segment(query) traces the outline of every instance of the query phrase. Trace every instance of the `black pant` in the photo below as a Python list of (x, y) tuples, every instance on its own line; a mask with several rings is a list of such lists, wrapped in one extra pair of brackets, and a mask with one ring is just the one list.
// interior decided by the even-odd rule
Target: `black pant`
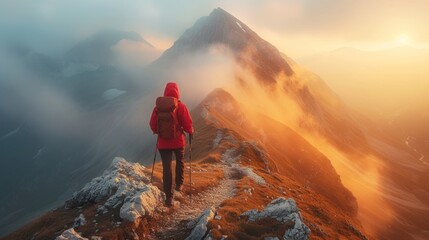
[(174, 151), (176, 159), (176, 167), (175, 182), (176, 186), (182, 185), (184, 181), (184, 148), (180, 148), (178, 149), (159, 149), (160, 154), (162, 159), (163, 171), (163, 186), (166, 197), (168, 199), (173, 197), (172, 180), (172, 156)]

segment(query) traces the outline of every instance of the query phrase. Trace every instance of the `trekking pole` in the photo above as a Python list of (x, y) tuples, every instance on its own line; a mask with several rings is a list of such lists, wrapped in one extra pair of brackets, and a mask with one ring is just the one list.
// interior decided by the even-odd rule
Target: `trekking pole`
[(189, 155), (190, 171), (190, 184), (189, 182), (190, 186), (190, 203), (192, 203), (192, 136), (193, 135), (189, 134)]
[(151, 175), (150, 182), (151, 184), (153, 180), (154, 170), (156, 158), (158, 147), (157, 149), (158, 137), (155, 145), (155, 150), (152, 169)]

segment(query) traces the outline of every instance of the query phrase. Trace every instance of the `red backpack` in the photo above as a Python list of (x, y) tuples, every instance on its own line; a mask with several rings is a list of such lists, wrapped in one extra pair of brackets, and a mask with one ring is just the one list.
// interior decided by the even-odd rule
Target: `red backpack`
[(175, 97), (169, 97), (163, 96), (165, 97), (158, 97), (156, 101), (157, 117), (157, 133), (160, 138), (169, 139), (173, 139), (178, 137), (181, 133), (177, 115), (178, 101)]

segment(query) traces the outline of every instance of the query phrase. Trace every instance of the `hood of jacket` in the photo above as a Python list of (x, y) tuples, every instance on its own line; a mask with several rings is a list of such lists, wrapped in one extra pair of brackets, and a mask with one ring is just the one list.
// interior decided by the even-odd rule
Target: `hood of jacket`
[(176, 97), (174, 98), (179, 99), (180, 95), (177, 84), (173, 82), (168, 82), (165, 88), (164, 95), (165, 96), (172, 97)]

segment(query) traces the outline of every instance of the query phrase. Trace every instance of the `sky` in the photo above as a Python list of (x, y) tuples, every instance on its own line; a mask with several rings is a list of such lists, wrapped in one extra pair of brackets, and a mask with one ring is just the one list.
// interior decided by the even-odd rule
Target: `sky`
[(136, 31), (160, 50), (170, 47), (176, 39), (200, 17), (208, 15), (215, 7), (221, 7), (245, 23), (265, 39), (272, 43), (282, 52), (294, 58), (300, 57), (344, 47), (354, 47), (367, 50), (393, 47), (401, 45), (410, 45), (416, 47), (429, 47), (429, 29), (425, 25), (429, 20), (429, 1), (423, 0), (299, 0), (272, 0), (268, 1), (256, 0), (201, 0), (197, 1), (183, 0), (178, 1), (158, 0), (76, 0), (72, 1), (62, 0), (17, 0), (13, 1), (0, 1), (0, 28), (2, 41), (20, 41), (39, 51), (53, 55), (64, 52), (77, 41), (86, 37), (95, 31), (104, 28), (115, 28)]

